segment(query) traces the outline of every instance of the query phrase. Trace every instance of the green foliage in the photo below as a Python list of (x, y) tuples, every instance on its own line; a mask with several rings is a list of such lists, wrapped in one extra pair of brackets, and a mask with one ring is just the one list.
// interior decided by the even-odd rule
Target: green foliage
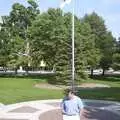
[[(63, 81), (66, 80), (64, 74), (69, 74), (67, 71), (68, 68), (67, 68), (69, 61), (69, 53), (68, 55), (69, 49), (67, 45), (66, 46), (67, 36), (67, 28), (65, 28), (64, 24), (64, 20), (62, 16), (62, 11), (59, 9), (53, 10), (55, 9), (49, 9), (47, 13), (44, 13), (37, 18), (35, 22), (34, 20), (32, 27), (30, 28), (31, 40), (31, 44), (30, 42), (31, 49), (30, 47), (32, 59), (34, 61), (34, 65), (39, 66), (42, 59), (43, 60), (47, 63), (47, 66), (52, 67), (50, 68), (54, 67), (56, 71), (57, 76), (59, 73), (61, 75), (61, 79), (60, 82), (63, 78)], [(58, 81), (60, 81), (57, 78), (59, 77), (57, 77), (56, 75), (57, 82)]]
[[(33, 63), (37, 66), (39, 66), (40, 62), (42, 59), (46, 62), (49, 67), (54, 66), (55, 72), (56, 70), (56, 75), (55, 80), (61, 83), (70, 83), (71, 77), (71, 61), (72, 55), (71, 51), (72, 51), (71, 39), (71, 35), (72, 31), (71, 30), (72, 26), (71, 19), (72, 16), (71, 13), (68, 13), (63, 16), (62, 15), (62, 11), (58, 9), (49, 9), (47, 12), (40, 15), (37, 18), (33, 23), (33, 24), (29, 31), (31, 35), (31, 45), (32, 60), (36, 63)], [(96, 61), (98, 60), (96, 56), (99, 52), (98, 51), (95, 47), (94, 39), (94, 35), (93, 35), (89, 24), (85, 22), (80, 22), (80, 18), (79, 20), (75, 15), (75, 66), (76, 80), (84, 79), (87, 78), (87, 74), (84, 72), (90, 62), (91, 65), (96, 64), (96, 63), (97, 62), (92, 63), (96, 58)], [(93, 57), (92, 55), (94, 55), (95, 59)]]
[(107, 68), (111, 67), (112, 63), (112, 56), (114, 52), (113, 47), (114, 49), (114, 39), (111, 33), (109, 32), (110, 33), (106, 33), (105, 39), (104, 43), (101, 48), (102, 48), (102, 57), (100, 62), (100, 66), (104, 69), (103, 70), (109, 69)]
[[(0, 66), (7, 66), (16, 69), (20, 66), (25, 67), (23, 68), (28, 68), (28, 66), (35, 68), (39, 68), (42, 60), (44, 60), (48, 68), (52, 69), (57, 73), (54, 79), (56, 83), (57, 82), (61, 83), (66, 84), (70, 83), (71, 77), (71, 73), (72, 61), (71, 63), (72, 55), (72, 35), (71, 37), (72, 31), (72, 13), (65, 13), (63, 17), (61, 9), (54, 9), (50, 8), (48, 11), (41, 14), (38, 8), (38, 4), (33, 0), (28, 0), (28, 5), (26, 8), (23, 4), (17, 3), (13, 4), (12, 9), (9, 16), (4, 16), (3, 19), (2, 29), (0, 31), (0, 47), (1, 45), (0, 52)], [(103, 18), (99, 16), (94, 12), (89, 15), (85, 15), (82, 20), (75, 15), (75, 80), (78, 81), (82, 79), (87, 79), (88, 75), (84, 72), (89, 66), (92, 70), (95, 68), (99, 67), (103, 68), (103, 71), (107, 69), (111, 66), (112, 62), (112, 56), (114, 52), (115, 46), (115, 41), (111, 33), (107, 29), (104, 22)]]
[(112, 59), (112, 68), (115, 70), (120, 70), (120, 38), (117, 39), (119, 40), (115, 42), (114, 47), (114, 53)]
[[(27, 7), (26, 7), (19, 3), (16, 3), (12, 5), (12, 9), (9, 16), (4, 18), (4, 23), (2, 25), (5, 32), (6, 36), (2, 36), (4, 37), (0, 39), (8, 39), (9, 46), (10, 49), (9, 54), (6, 52), (8, 58), (9, 58), (9, 61), (5, 61), (5, 62), (8, 67), (17, 68), (21, 65), (22, 66), (28, 66), (29, 62), (30, 64), (29, 45), (28, 47), (29, 43), (28, 27), (31, 26), (33, 19), (34, 21), (36, 17), (39, 13), (38, 7), (37, 3), (31, 0), (28, 1), (29, 6)], [(7, 49), (8, 47), (8, 46), (6, 47)], [(25, 53), (26, 55), (26, 56), (24, 55)], [(1, 34), (3, 34), (2, 32)], [(4, 57), (7, 60), (6, 58)]]
[(108, 69), (111, 66), (112, 62), (112, 58), (111, 56), (113, 55), (113, 51), (114, 43), (115, 42), (111, 32), (108, 31), (104, 22), (103, 18), (99, 16), (94, 12), (93, 13), (89, 15), (85, 15), (84, 19), (83, 17), (83, 21), (84, 21), (90, 24), (92, 31), (92, 32), (95, 36), (95, 45), (97, 49), (100, 52), (96, 52), (98, 53), (94, 56), (96, 56), (96, 60), (101, 62), (98, 63), (100, 64), (98, 65), (103, 69), (103, 73), (104, 75), (104, 70)]
[(112, 66), (114, 70), (120, 70), (120, 53), (117, 53), (113, 55), (113, 65)]
[(8, 56), (10, 53), (10, 49), (11, 49), (9, 40), (10, 38), (9, 30), (8, 25), (6, 22), (8, 19), (8, 17), (7, 16), (3, 16), (2, 18), (3, 22), (1, 25), (0, 34), (0, 66), (6, 67), (7, 65), (8, 60), (9, 62), (9, 57)]

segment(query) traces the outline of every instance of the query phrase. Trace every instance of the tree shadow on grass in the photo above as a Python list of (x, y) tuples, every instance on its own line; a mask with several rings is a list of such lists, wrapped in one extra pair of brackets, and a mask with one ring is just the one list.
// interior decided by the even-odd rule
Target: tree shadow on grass
[(2, 74), (1, 76), (0, 74), (0, 78), (17, 78), (15, 79), (19, 78), (28, 79), (32, 79), (36, 81), (37, 83), (42, 82), (46, 82), (53, 85), (64, 85), (67, 83), (63, 81), (62, 83), (60, 79), (59, 81), (55, 79), (56, 74), (40, 74), (34, 75), (36, 74), (32, 75), (31, 74), (18, 76), (12, 74), (10, 75), (11, 74), (7, 75), (8, 74), (4, 75)]
[(119, 101), (120, 103), (120, 88), (116, 87), (113, 87), (109, 88), (94, 88), (90, 89), (92, 88), (86, 89), (78, 89), (78, 91), (77, 95), (81, 97), (81, 98), (88, 99), (95, 99), (102, 100), (115, 101)]
[(119, 76), (111, 75), (102, 76), (100, 75), (96, 75), (91, 78), (94, 80), (106, 81), (115, 82), (120, 82), (120, 74)]
[(18, 75), (18, 76), (13, 74), (9, 75), (11, 74), (4, 74), (6, 75), (2, 74), (1, 73), (0, 77), (7, 78), (28, 78), (35, 79), (39, 79), (43, 78), (41, 79), (46, 78), (53, 77), (55, 75), (53, 74), (35, 74), (37, 75), (33, 74), (35, 75), (30, 74), (26, 75), (20, 75), (22, 76)]

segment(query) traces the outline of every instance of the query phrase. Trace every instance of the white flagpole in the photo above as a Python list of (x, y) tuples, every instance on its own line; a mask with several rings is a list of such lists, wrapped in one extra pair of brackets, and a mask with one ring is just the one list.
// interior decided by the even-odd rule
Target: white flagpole
[(75, 79), (74, 81), (75, 77), (75, 63), (74, 59), (75, 55), (74, 50), (75, 52), (75, 26), (74, 13), (75, 12), (74, 9), (74, 0), (73, 1), (73, 6), (72, 10), (73, 8), (72, 13), (72, 89), (74, 92), (75, 88), (75, 81), (74, 83)]
[[(74, 43), (75, 45), (74, 41), (75, 42), (74, 38), (75, 40), (75, 26), (74, 13), (75, 13), (74, 8), (74, 0), (72, 0), (73, 4), (72, 2), (73, 6), (72, 4), (72, 67), (71, 65), (72, 69), (72, 78), (71, 85), (73, 92), (75, 89), (75, 81), (74, 83), (75, 79), (74, 81), (75, 77), (75, 64), (74, 60), (75, 54), (74, 56), (75, 52), (74, 54), (75, 48)], [(67, 0), (65, 1), (61, 4), (60, 8), (63, 9), (65, 5), (70, 3), (71, 1), (71, 0)]]

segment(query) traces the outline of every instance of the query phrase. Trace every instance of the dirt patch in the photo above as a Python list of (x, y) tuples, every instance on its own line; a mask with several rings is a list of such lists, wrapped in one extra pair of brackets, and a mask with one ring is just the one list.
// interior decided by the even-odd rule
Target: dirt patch
[[(58, 85), (54, 85), (46, 83), (39, 83), (41, 84), (37, 84), (33, 87), (39, 88), (52, 89), (65, 89), (70, 88), (70, 86)], [(75, 87), (82, 88), (105, 88), (105, 87), (109, 88), (110, 86), (103, 84), (89, 83), (84, 83), (80, 85), (78, 85)]]
[(65, 89), (69, 86), (59, 85), (54, 85), (46, 83), (39, 83), (41, 84), (36, 84), (35, 87), (38, 88), (53, 89)]
[(78, 87), (85, 88), (102, 88), (106, 87), (109, 88), (111, 86), (103, 84), (90, 83), (84, 83), (82, 84)]

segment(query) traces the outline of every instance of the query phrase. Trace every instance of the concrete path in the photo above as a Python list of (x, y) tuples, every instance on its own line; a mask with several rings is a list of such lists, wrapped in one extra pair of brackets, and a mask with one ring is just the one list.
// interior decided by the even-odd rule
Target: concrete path
[[(0, 120), (62, 120), (62, 115), (60, 109), (60, 101), (62, 100), (42, 100), (40, 101), (33, 101), (20, 103), (9, 105), (3, 106), (3, 104), (0, 108)], [(84, 101), (85, 109), (83, 114), (81, 117), (82, 120), (120, 120), (120, 103), (114, 102), (105, 101), (87, 100), (82, 100)]]

